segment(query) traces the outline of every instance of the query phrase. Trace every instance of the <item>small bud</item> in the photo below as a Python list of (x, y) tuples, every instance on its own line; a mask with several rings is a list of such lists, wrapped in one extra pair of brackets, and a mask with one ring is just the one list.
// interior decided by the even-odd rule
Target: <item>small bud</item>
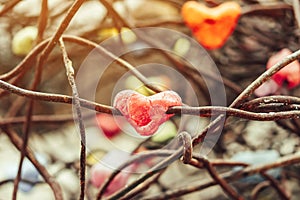
[[(106, 154), (101, 160), (101, 161), (96, 164), (92, 166), (90, 173), (91, 175), (90, 179), (92, 184), (96, 187), (99, 188), (111, 174), (116, 169), (127, 160), (129, 159), (130, 155), (126, 152), (121, 151), (117, 150), (113, 150)], [(130, 169), (126, 168), (117, 175), (113, 180), (107, 189), (104, 196), (109, 195), (110, 195), (117, 191), (125, 186), (127, 182), (130, 175)]]
[[(298, 60), (295, 61), (289, 64), (273, 75), (272, 79), (279, 85), (282, 86), (282, 84), (286, 81), (288, 84), (288, 88), (292, 88), (298, 86), (300, 83), (300, 65)], [(292, 53), (289, 49), (285, 48), (270, 57), (267, 63), (267, 69), (271, 68), (274, 65)]]
[(24, 56), (28, 54), (30, 52), (34, 45), (34, 43), (37, 37), (38, 31), (39, 30), (35, 27), (31, 26), (28, 26), (18, 31), (14, 36), (12, 40), (12, 52), (16, 55), (20, 56)]

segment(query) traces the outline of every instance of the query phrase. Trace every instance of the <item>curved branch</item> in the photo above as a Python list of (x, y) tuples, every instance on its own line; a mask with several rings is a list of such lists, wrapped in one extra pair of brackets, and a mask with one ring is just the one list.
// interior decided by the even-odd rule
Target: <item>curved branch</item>
[[(184, 106), (182, 107), (176, 106), (171, 108), (166, 112), (169, 114), (182, 114), (197, 115), (205, 117), (209, 117), (213, 115), (224, 115), (238, 117), (248, 119), (250, 120), (267, 121), (283, 119), (298, 118), (300, 114), (300, 110), (295, 110), (279, 112), (259, 113), (252, 112), (238, 109), (234, 108), (213, 106), (193, 107), (188, 107)], [(52, 94), (32, 91), (20, 88), (12, 85), (4, 81), (0, 80), (0, 88), (7, 90), (18, 95), (27, 97), (35, 100), (39, 100), (53, 102), (57, 102), (71, 104), (73, 103), (73, 97), (65, 95), (57, 94)], [(119, 111), (113, 107), (97, 103), (83, 99), (79, 98), (80, 104), (84, 107), (93, 110), (110, 114), (114, 113), (120, 115)]]
[(262, 105), (274, 103), (281, 103), (286, 105), (289, 104), (300, 104), (300, 98), (298, 97), (293, 96), (273, 95), (275, 96), (270, 96), (260, 97), (249, 101), (244, 103), (239, 107), (243, 109), (245, 109), (244, 108), (248, 110), (248, 109), (252, 109), (257, 106)]
[(6, 13), (21, 1), (22, 0), (10, 0), (12, 1), (8, 1), (1, 10), (0, 13), (0, 17), (4, 15)]
[[(22, 96), (37, 100), (52, 102), (56, 102), (63, 103), (72, 104), (73, 101), (73, 97), (65, 95), (58, 94), (54, 94), (38, 92), (28, 90), (17, 87), (5, 82), (5, 81), (0, 80), (0, 88), (7, 90), (12, 93)], [(102, 112), (110, 114), (115, 113), (113, 114), (117, 114), (120, 112), (113, 108), (113, 107), (100, 104), (96, 103), (83, 99), (79, 98), (81, 106), (82, 106), (89, 109), (99, 111), (97, 112)]]
[[(59, 115), (33, 115), (31, 121), (34, 123), (62, 123), (70, 121), (74, 121), (74, 117), (73, 114), (61, 114)], [(10, 117), (0, 118), (0, 126), (8, 125), (21, 124), (25, 122), (26, 118), (25, 116), (19, 116), (17, 117)], [(84, 115), (83, 118), (89, 118), (93, 116), (94, 115)]]

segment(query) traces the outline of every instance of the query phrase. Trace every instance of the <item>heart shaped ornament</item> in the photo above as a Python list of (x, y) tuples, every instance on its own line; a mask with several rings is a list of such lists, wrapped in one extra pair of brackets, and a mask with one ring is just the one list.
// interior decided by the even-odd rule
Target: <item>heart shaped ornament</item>
[(180, 96), (176, 92), (170, 91), (166, 91), (155, 94), (147, 97), (136, 92), (132, 90), (123, 90), (116, 95), (113, 105), (125, 116), (128, 121), (135, 129), (140, 135), (145, 136), (153, 135), (158, 129), (160, 125), (169, 119), (169, 118), (175, 114), (165, 114), (169, 107), (174, 106), (178, 106), (182, 105), (182, 101)]
[(241, 8), (239, 4), (235, 2), (227, 2), (223, 3), (219, 6), (210, 8), (201, 3), (193, 1), (187, 1), (183, 6), (181, 10), (181, 14), (184, 20), (188, 27), (192, 30), (193, 34), (199, 43), (203, 45), (206, 49), (216, 49), (222, 47), (229, 37), (235, 28), (239, 18), (241, 14)]

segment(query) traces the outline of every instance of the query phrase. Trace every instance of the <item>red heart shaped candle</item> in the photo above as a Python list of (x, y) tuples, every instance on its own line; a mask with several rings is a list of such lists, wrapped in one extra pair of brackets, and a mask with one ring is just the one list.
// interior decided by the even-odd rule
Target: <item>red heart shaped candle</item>
[(183, 104), (180, 97), (176, 92), (170, 91), (166, 91), (155, 94), (151, 96), (147, 97), (136, 92), (132, 90), (124, 90), (117, 94), (114, 100), (114, 107), (118, 109), (127, 119), (129, 123), (133, 126), (140, 135), (147, 136), (154, 134), (162, 123), (168, 120), (174, 114), (165, 114), (169, 107), (174, 106), (179, 106)]
[(216, 7), (211, 8), (204, 5), (204, 4), (193, 1), (188, 1), (182, 6), (181, 14), (184, 20), (187, 25), (192, 31), (195, 37), (205, 48), (209, 49), (213, 49), (220, 48), (227, 40), (233, 31), (236, 25), (238, 20), (241, 13), (241, 9), (239, 4), (235, 2), (226, 2)]

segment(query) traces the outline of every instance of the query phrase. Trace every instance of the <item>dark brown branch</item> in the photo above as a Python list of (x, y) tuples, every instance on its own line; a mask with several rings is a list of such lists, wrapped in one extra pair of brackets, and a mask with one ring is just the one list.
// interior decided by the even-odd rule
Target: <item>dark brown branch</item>
[(165, 170), (164, 170), (160, 171), (160, 172), (156, 174), (148, 180), (147, 180), (138, 187), (137, 187), (130, 192), (126, 195), (123, 198), (122, 196), (122, 200), (130, 200), (134, 198), (132, 197), (134, 197), (142, 192), (146, 191), (150, 186), (150, 185), (154, 183), (158, 180)]
[(270, 175), (265, 172), (261, 172), (260, 174), (267, 180), (269, 181), (271, 186), (275, 189), (282, 200), (289, 200), (290, 198), (284, 189), (280, 187), (280, 185), (278, 181)]
[[(238, 172), (228, 172), (220, 175), (221, 177), (227, 181), (232, 181), (258, 173), (271, 169), (279, 167), (283, 167), (283, 166), (295, 164), (300, 162), (300, 153), (296, 153), (296, 154), (288, 156), (283, 157), (272, 163), (264, 164), (265, 165), (250, 166), (243, 169), (237, 173)], [(192, 184), (178, 188), (172, 189), (161, 194), (159, 194), (148, 196), (144, 198), (141, 199), (146, 200), (159, 200), (175, 198), (194, 192), (208, 188), (217, 184), (214, 180), (206, 180), (202, 181), (197, 182), (199, 183)]]
[(295, 129), (297, 128), (293, 127), (286, 123), (286, 121), (282, 120), (277, 120), (279, 121), (275, 121), (277, 125), (285, 130), (295, 133), (299, 135), (299, 132)]
[(213, 166), (207, 159), (203, 158), (203, 162), (205, 167), (208, 171), (210, 175), (215, 181), (223, 190), (227, 195), (233, 199), (240, 200), (245, 199), (239, 195), (238, 194), (223, 178), (219, 176), (217, 171), (215, 170)]
[[(214, 166), (226, 166), (230, 167), (231, 165), (231, 167), (236, 166), (242, 166), (244, 167), (249, 166), (249, 165), (243, 162), (239, 162), (230, 160), (218, 159), (211, 159), (209, 162)], [(192, 159), (193, 160), (193, 166), (196, 162), (198, 164), (194, 165), (199, 168), (199, 167), (202, 168), (204, 167), (203, 162), (204, 164), (203, 160), (203, 157), (196, 156), (194, 155)], [(191, 164), (190, 162), (189, 164)]]
[(179, 107), (175, 106), (177, 107), (171, 107), (168, 111), (168, 113), (183, 114), (193, 115), (197, 115), (205, 117), (209, 117), (213, 115), (224, 115), (231, 116), (248, 119), (250, 120), (265, 121), (272, 121), (282, 119), (287, 119), (296, 118), (300, 115), (300, 111), (298, 110), (284, 111), (280, 112), (258, 113), (241, 110), (233, 108), (223, 107), (214, 106), (192, 107)]
[(0, 17), (2, 16), (10, 10), (22, 0), (11, 0), (7, 2), (1, 10), (0, 13)]
[(281, 95), (279, 96), (276, 95), (272, 96), (261, 97), (248, 101), (244, 103), (240, 106), (242, 109), (246, 109), (247, 110), (252, 109), (260, 105), (263, 105), (275, 103), (281, 103), (286, 105), (289, 104), (300, 104), (300, 99), (299, 97), (291, 96), (287, 96)]
[(252, 190), (251, 195), (251, 200), (257, 200), (259, 193), (264, 189), (270, 186), (270, 182), (269, 181), (265, 181), (263, 182), (262, 182), (255, 186), (256, 187)]

